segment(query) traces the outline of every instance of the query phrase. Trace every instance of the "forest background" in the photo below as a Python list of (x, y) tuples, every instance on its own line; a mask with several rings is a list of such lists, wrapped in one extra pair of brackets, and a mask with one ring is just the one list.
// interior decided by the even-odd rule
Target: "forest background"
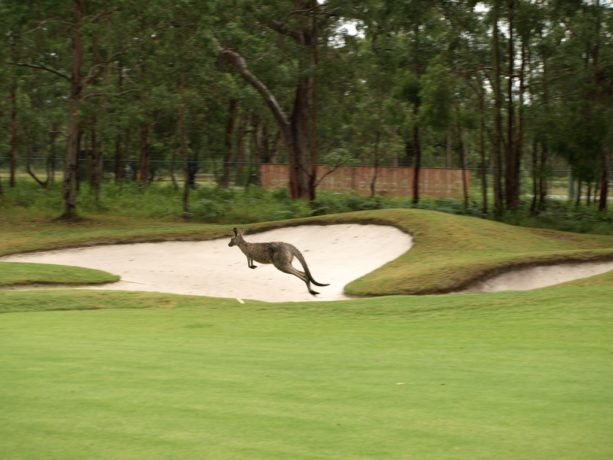
[[(61, 197), (62, 217), (74, 218), (86, 188), (87, 199), (99, 204), (103, 187), (134, 186), (143, 191), (162, 183), (180, 193), (183, 216), (194, 215), (190, 194), (200, 189), (199, 199), (211, 209), (227, 187), (257, 185), (259, 163), (288, 163), (288, 188), (282, 198), (299, 203), (317, 203), (320, 178), (315, 173), (315, 165), (411, 166), (416, 179), (422, 167), (461, 168), (471, 173), (473, 187), (465, 192), (462, 206), (499, 217), (526, 205), (534, 216), (545, 211), (552, 196), (560, 196), (607, 214), (613, 133), (613, 2), (601, 0), (384, 1), (248, 0), (46, 0), (32, 1), (0, 0), (0, 93), (0, 201), (23, 181)], [(415, 207), (422, 201), (418, 179), (408, 197)]]

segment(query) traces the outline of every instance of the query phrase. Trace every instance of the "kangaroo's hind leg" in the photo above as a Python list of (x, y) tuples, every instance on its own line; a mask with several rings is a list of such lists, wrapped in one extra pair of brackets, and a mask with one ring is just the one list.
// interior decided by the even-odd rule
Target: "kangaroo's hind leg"
[(292, 274), (300, 279), (305, 283), (310, 294), (315, 295), (319, 294), (319, 292), (315, 291), (311, 288), (310, 281), (308, 277), (305, 273), (300, 271), (291, 265), (291, 261), (294, 257), (285, 257), (282, 256), (278, 257), (273, 257), (273, 265), (279, 270), (285, 273)]

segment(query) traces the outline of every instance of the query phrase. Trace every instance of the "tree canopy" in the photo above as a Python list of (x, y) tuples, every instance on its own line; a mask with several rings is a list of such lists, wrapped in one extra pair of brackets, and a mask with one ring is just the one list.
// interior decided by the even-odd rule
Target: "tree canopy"
[(189, 212), (189, 192), (199, 171), (209, 174), (220, 186), (251, 181), (259, 162), (288, 162), (290, 175), (288, 187), (292, 198), (313, 200), (319, 181), (315, 165), (365, 164), (373, 166), (412, 166), (415, 173), (413, 200), (419, 201), (419, 167), (457, 167), (470, 170), (481, 180), (483, 209), (493, 206), (496, 212), (516, 209), (524, 191), (531, 192), (534, 212), (545, 207), (552, 170), (570, 168), (574, 183), (588, 185), (602, 210), (607, 208), (613, 134), (613, 7), (604, 0), (552, 0), (424, 1), (268, 0), (257, 2), (238, 0), (58, 0), (22, 1), (0, 0), (1, 47), (0, 86), (0, 152), (4, 171), (0, 188), (15, 185), (19, 164), (44, 188), (61, 176), (66, 218), (76, 215), (76, 196), (81, 181), (88, 181), (94, 194), (106, 180), (139, 182), (144, 188), (163, 172), (184, 192), (184, 211)]

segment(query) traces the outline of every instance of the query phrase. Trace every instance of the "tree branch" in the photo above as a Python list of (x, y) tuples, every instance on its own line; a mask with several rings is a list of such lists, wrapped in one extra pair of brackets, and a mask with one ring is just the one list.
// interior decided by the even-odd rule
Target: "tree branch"
[(283, 35), (285, 35), (291, 38), (297, 42), (301, 44), (301, 37), (298, 31), (289, 29), (282, 22), (275, 20), (271, 20), (273, 21), (263, 23), (268, 27), (274, 31)]
[(325, 178), (333, 173), (348, 162), (348, 159), (344, 159), (339, 162), (336, 163), (317, 180), (315, 186), (318, 187), (322, 182)]
[(96, 97), (103, 97), (101, 96), (110, 97), (121, 97), (128, 94), (132, 93), (136, 93), (140, 91), (137, 89), (129, 89), (116, 93), (110, 93), (102, 92), (88, 93), (83, 96), (84, 101), (85, 100)]
[(7, 62), (7, 64), (16, 66), (21, 67), (25, 67), (34, 69), (39, 70), (43, 70), (54, 74), (70, 82), (70, 77), (62, 72), (58, 70), (48, 67), (42, 64), (34, 64), (19, 62)]
[(83, 79), (83, 85), (87, 85), (98, 78), (106, 67), (107, 63), (100, 63), (93, 65), (90, 69), (88, 73)]
[(254, 75), (250, 71), (244, 58), (239, 54), (232, 50), (222, 47), (215, 43), (221, 57), (234, 66), (243, 79), (256, 89), (263, 98), (271, 111), (287, 143), (291, 143), (290, 123), (286, 115), (273, 94), (270, 91), (267, 86)]

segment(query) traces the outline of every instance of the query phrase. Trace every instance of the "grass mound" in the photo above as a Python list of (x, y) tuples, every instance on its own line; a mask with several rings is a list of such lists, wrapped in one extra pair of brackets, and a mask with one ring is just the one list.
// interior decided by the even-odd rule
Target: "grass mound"
[(0, 262), (0, 287), (36, 284), (72, 284), (76, 285), (89, 284), (103, 284), (118, 281), (119, 277), (115, 275), (98, 270), (84, 268), (50, 264), (42, 264), (11, 262)]

